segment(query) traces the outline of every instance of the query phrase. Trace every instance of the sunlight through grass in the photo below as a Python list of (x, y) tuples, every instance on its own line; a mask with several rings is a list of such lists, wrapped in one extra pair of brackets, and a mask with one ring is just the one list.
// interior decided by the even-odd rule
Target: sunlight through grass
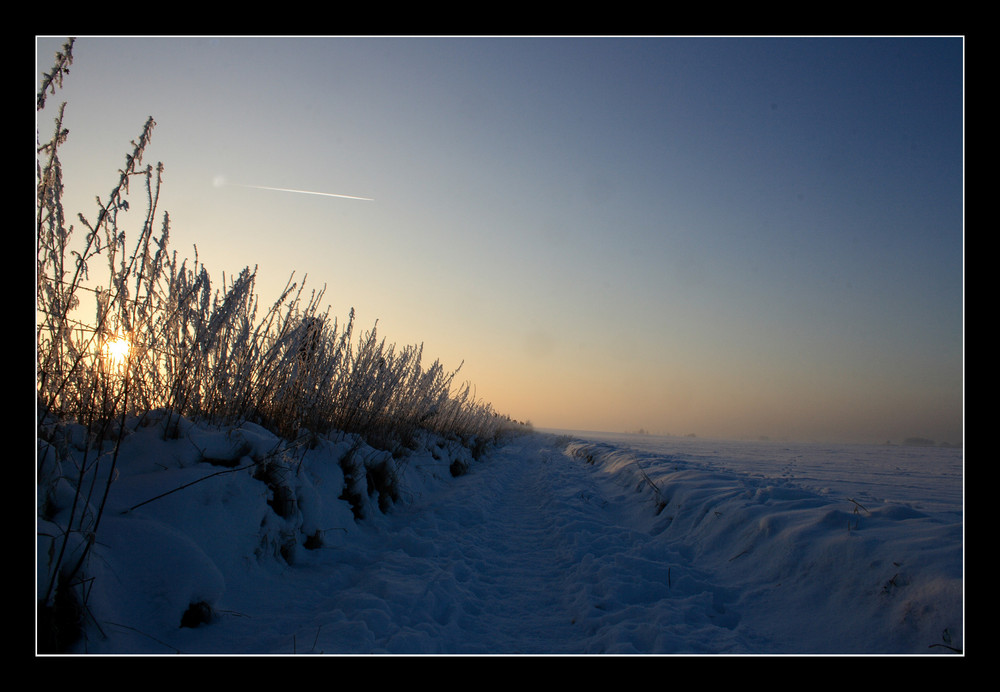
[(102, 354), (105, 359), (107, 364), (113, 369), (117, 370), (126, 366), (130, 350), (130, 343), (126, 337), (120, 336), (113, 336), (103, 345)]

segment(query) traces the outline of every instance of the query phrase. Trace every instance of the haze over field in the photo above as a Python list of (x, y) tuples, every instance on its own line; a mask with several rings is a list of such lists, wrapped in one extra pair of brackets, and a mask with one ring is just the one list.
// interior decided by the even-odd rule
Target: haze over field
[[(68, 139), (62, 150), (69, 213), (94, 211), (94, 197), (110, 190), (125, 153), (149, 115), (158, 123), (146, 158), (166, 165), (159, 208), (171, 213), (171, 248), (202, 261), (219, 276), (257, 265), (262, 299), (277, 297), (291, 272), (326, 290), (334, 315), (356, 314), (396, 343), (424, 343), (428, 353), (460, 371), (496, 409), (538, 427), (873, 442), (919, 437), (960, 445), (963, 433), (964, 41), (960, 38), (361, 38), (83, 37), (74, 44), (72, 72), (54, 99), (67, 102)], [(37, 38), (37, 73), (48, 69), (65, 36)], [(43, 111), (38, 129), (49, 132), (52, 116)]]

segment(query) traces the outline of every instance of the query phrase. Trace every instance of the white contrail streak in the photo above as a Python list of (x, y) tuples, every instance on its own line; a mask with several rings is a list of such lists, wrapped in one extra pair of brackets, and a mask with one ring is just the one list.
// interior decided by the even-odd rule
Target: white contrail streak
[(266, 187), (263, 185), (242, 185), (239, 187), (251, 187), (257, 190), (273, 190), (276, 192), (296, 192), (302, 195), (319, 195), (322, 197), (339, 197), (342, 199), (359, 199), (368, 202), (375, 202), (371, 197), (356, 197), (353, 195), (337, 195), (331, 192), (314, 192), (311, 190), (295, 190), (285, 187)]
[(306, 194), (356, 200), (369, 201), (375, 201), (371, 198), (331, 193), (293, 189), (233, 183), (230, 183), (220, 176), (217, 176), (214, 183), (217, 187), (225, 184), (246, 188)]
[(371, 198), (363, 197), (321, 192), (282, 188), (250, 185), (242, 185), (242, 187), (267, 190), (324, 196), (367, 201), (375, 201)]

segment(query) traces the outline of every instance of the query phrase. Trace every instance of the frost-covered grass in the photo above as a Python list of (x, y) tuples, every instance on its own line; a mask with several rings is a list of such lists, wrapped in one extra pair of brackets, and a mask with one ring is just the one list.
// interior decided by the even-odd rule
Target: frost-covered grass
[[(449, 372), (438, 360), (427, 365), (421, 344), (399, 348), (378, 335), (376, 327), (358, 334), (353, 309), (342, 323), (323, 306), (324, 290), (309, 291), (292, 276), (283, 292), (269, 307), (263, 307), (254, 291), (256, 269), (246, 268), (215, 286), (207, 268), (195, 258), (190, 263), (168, 249), (170, 218), (156, 208), (164, 165), (142, 165), (156, 123), (149, 117), (116, 177), (111, 192), (99, 202), (94, 220), (81, 213), (82, 238), (63, 210), (60, 148), (68, 134), (63, 125), (65, 102), (59, 109), (52, 138), (39, 145), (37, 227), (37, 355), (39, 408), (43, 413), (90, 424), (161, 408), (185, 417), (232, 423), (251, 420), (292, 439), (304, 428), (317, 433), (335, 430), (358, 433), (371, 443), (389, 448), (409, 443), (418, 429), (483, 440), (514, 422), (477, 398), (470, 383), (455, 382), (460, 368)], [(72, 44), (68, 42), (52, 74), (61, 75), (72, 61)], [(129, 192), (138, 185), (148, 205), (144, 213), (129, 202)], [(38, 100), (40, 112), (46, 101), (44, 84)]]
[[(192, 262), (169, 250), (170, 218), (157, 209), (164, 165), (143, 164), (156, 122), (150, 116), (125, 156), (121, 170), (109, 177), (111, 193), (97, 199), (95, 215), (78, 214), (74, 224), (63, 207), (61, 148), (68, 136), (65, 102), (59, 106), (52, 135), (45, 141), (38, 135), (36, 231), (36, 354), (38, 434), (48, 453), (38, 455), (39, 511), (44, 522), (56, 500), (47, 494), (60, 473), (75, 480), (73, 501), (50, 554), (49, 580), (39, 591), (39, 610), (47, 620), (71, 585), (78, 586), (89, 549), (97, 539), (110, 485), (130, 420), (164, 414), (163, 436), (175, 435), (182, 418), (233, 426), (252, 423), (298, 445), (300, 440), (334, 432), (354, 435), (365, 444), (400, 457), (413, 450), (425, 432), (461, 441), (477, 456), (508, 431), (526, 428), (475, 397), (471, 384), (455, 382), (460, 368), (448, 371), (438, 360), (427, 365), (421, 344), (399, 348), (378, 335), (376, 327), (358, 334), (353, 309), (342, 323), (323, 304), (324, 290), (309, 290), (292, 276), (281, 296), (265, 308), (254, 291), (256, 270), (248, 267), (216, 284), (196, 254)], [(39, 116), (71, 67), (73, 40), (68, 41), (43, 81), (36, 101)], [(64, 438), (83, 444), (75, 471), (67, 471)]]

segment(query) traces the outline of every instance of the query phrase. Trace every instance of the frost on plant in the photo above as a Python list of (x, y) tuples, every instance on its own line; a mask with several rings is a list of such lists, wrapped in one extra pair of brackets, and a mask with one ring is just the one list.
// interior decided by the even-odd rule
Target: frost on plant
[[(68, 138), (65, 102), (58, 107), (51, 136), (45, 142), (36, 131), (36, 382), (38, 439), (38, 506), (48, 512), (44, 542), (47, 574), (38, 595), (47, 645), (58, 647), (56, 629), (66, 635), (85, 607), (82, 572), (99, 527), (121, 440), (128, 432), (126, 421), (158, 411), (174, 416), (223, 424), (256, 423), (291, 441), (307, 433), (355, 433), (374, 447), (402, 456), (422, 431), (459, 440), (478, 453), (521, 426), (476, 398), (469, 384), (453, 387), (459, 369), (448, 371), (437, 361), (424, 368), (422, 344), (399, 348), (378, 335), (376, 327), (358, 336), (353, 309), (342, 324), (322, 304), (325, 289), (305, 294), (305, 283), (291, 278), (278, 299), (265, 309), (255, 293), (256, 266), (215, 283), (196, 253), (191, 261), (169, 250), (170, 217), (158, 209), (164, 166), (143, 163), (156, 123), (150, 116), (126, 151), (120, 169), (106, 178), (111, 192), (96, 198), (96, 209), (71, 221), (63, 207), (61, 147)], [(52, 71), (45, 73), (35, 102), (41, 115), (70, 70), (73, 38), (57, 54)], [(72, 423), (86, 430), (82, 467), (70, 473), (59, 450), (65, 425)], [(74, 488), (72, 500), (63, 507), (55, 500), (53, 479), (64, 479)], [(393, 497), (389, 466), (366, 470)], [(133, 193), (145, 199), (145, 206), (129, 202)]]

